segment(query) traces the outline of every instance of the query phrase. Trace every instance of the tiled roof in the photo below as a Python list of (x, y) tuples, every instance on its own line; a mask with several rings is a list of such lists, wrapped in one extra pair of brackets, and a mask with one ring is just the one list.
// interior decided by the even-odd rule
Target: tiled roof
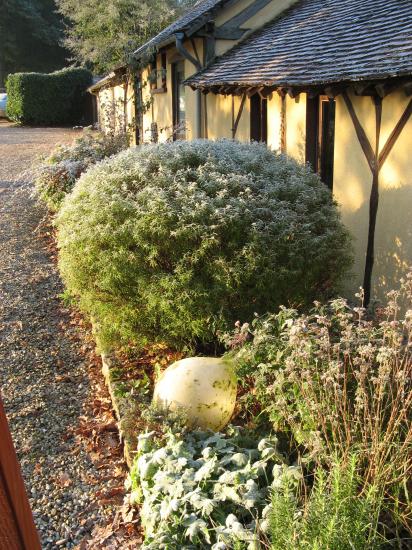
[(225, 3), (225, 0), (199, 0), (191, 9), (170, 25), (163, 30), (157, 35), (140, 47), (133, 53), (137, 58), (148, 50), (156, 47), (172, 38), (174, 33), (183, 31), (193, 26), (200, 18), (207, 18), (210, 11), (210, 16), (218, 8)]
[(288, 10), (215, 61), (212, 65), (188, 79), (187, 83), (193, 87), (229, 85), (250, 86), (257, 85), (280, 86), (300, 86), (401, 76), (412, 74), (412, 0), (300, 0)]

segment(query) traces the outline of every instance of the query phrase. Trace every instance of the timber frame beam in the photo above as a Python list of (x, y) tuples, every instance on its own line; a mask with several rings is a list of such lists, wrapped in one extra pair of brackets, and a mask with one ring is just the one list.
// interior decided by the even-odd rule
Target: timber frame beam
[(289, 84), (274, 84), (270, 82), (258, 82), (251, 84), (233, 82), (215, 83), (210, 84), (202, 83), (189, 83), (189, 86), (194, 90), (198, 89), (205, 93), (211, 92), (215, 94), (228, 95), (236, 95), (241, 96), (245, 93), (251, 95), (257, 91), (261, 94), (267, 96), (276, 91), (282, 95), (287, 94), (293, 98), (302, 93), (308, 94), (310, 98), (325, 94), (328, 98), (332, 99), (340, 95), (347, 90), (353, 90), (356, 95), (374, 97), (378, 96), (382, 99), (394, 91), (402, 91), (408, 96), (412, 95), (412, 76), (407, 77), (403, 77), (370, 81), (369, 80), (356, 82), (344, 81), (336, 83), (299, 85)]
[(359, 141), (367, 161), (372, 174), (372, 182), (369, 205), (369, 219), (367, 249), (366, 254), (363, 286), (364, 292), (364, 305), (368, 307), (371, 297), (372, 275), (373, 271), (375, 251), (375, 237), (377, 216), (379, 204), (379, 173), (408, 121), (412, 115), (412, 98), (409, 102), (406, 108), (394, 128), (384, 146), (380, 150), (380, 138), (382, 119), (382, 99), (380, 95), (372, 97), (375, 107), (375, 148), (373, 148), (362, 126), (356, 113), (352, 101), (345, 90), (342, 95), (349, 113)]
[[(402, 115), (393, 129), (385, 144), (381, 147), (380, 139), (382, 120), (382, 105), (385, 97), (395, 91), (403, 91), (406, 96), (412, 96), (412, 76), (401, 77), (376, 80), (368, 80), (356, 82), (343, 82), (314, 85), (299, 86), (289, 85), (275, 85), (269, 82), (263, 82), (254, 84), (230, 83), (209, 85), (198, 83), (191, 84), (192, 89), (199, 89), (204, 93), (232, 95), (232, 138), (235, 138), (237, 129), (246, 98), (258, 92), (261, 97), (267, 97), (275, 91), (282, 97), (281, 126), (281, 151), (286, 152), (286, 103), (285, 99), (287, 95), (293, 98), (298, 97), (300, 93), (306, 93), (310, 99), (320, 95), (326, 95), (329, 99), (333, 99), (340, 95), (342, 96), (353, 124), (358, 139), (372, 175), (372, 183), (369, 204), (369, 221), (363, 285), (365, 306), (369, 305), (371, 297), (372, 276), (374, 264), (376, 223), (379, 204), (379, 173), (408, 121), (412, 116), (412, 98), (409, 102)], [(356, 96), (369, 96), (373, 102), (375, 111), (375, 144), (372, 146), (357, 115), (352, 101), (349, 95), (349, 89)], [(234, 112), (234, 96), (242, 96), (240, 108), (236, 120)]]
[(242, 97), (238, 112), (236, 118), (235, 117), (234, 97), (232, 97), (232, 139), (235, 139), (238, 127), (243, 111), (247, 96), (245, 93)]

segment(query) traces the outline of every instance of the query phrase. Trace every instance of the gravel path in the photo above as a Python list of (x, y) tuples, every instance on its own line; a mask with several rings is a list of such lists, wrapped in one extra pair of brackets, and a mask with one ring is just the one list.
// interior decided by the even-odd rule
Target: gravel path
[[(78, 433), (85, 414), (85, 404), (97, 396), (90, 375), (89, 355), (81, 352), (78, 325), (59, 297), (63, 290), (57, 271), (48, 227), (44, 222), (46, 212), (32, 197), (30, 183), (21, 181), (20, 173), (28, 168), (35, 157), (48, 151), (58, 142), (70, 142), (75, 132), (65, 129), (26, 129), (0, 124), (0, 386), (11, 430), (43, 548), (74, 548), (112, 508), (98, 507), (95, 495), (102, 495), (111, 481), (104, 477), (97, 461), (93, 461)], [(117, 447), (114, 430), (108, 444)]]

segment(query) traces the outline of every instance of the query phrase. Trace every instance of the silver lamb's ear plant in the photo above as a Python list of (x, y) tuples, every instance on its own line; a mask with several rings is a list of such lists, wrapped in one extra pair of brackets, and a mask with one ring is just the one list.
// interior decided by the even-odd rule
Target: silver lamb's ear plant
[(295, 480), (296, 485), (299, 479), (295, 466), (288, 466), (277, 449), (277, 438), (268, 438), (255, 442), (251, 448), (242, 446), (243, 431), (229, 428), (230, 434), (196, 431), (187, 433), (181, 438), (169, 431), (163, 446), (156, 442), (153, 432), (139, 437), (138, 455), (131, 471), (129, 485), (133, 494), (137, 494), (142, 502), (141, 515), (145, 536), (144, 549), (174, 548), (177, 543), (181, 549), (193, 545), (197, 547), (250, 549), (259, 548), (260, 523), (264, 521), (263, 511), (269, 506), (271, 488), (282, 486), (282, 479)]

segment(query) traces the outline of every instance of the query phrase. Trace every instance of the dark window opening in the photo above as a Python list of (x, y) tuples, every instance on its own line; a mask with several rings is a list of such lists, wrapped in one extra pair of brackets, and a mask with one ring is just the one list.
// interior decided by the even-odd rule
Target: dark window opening
[(136, 140), (136, 144), (142, 144), (144, 140), (143, 131), (143, 100), (142, 87), (141, 76), (138, 76), (135, 81), (135, 124)]
[(173, 140), (185, 139), (186, 135), (185, 128), (186, 111), (185, 88), (183, 83), (185, 79), (184, 68), (184, 61), (180, 61), (172, 65), (172, 84), (173, 82), (172, 91), (173, 113)]
[(161, 86), (166, 92), (167, 84), (167, 55), (165, 51), (164, 51), (162, 52), (161, 53)]
[(250, 97), (250, 139), (254, 141), (262, 142), (267, 143), (267, 99), (264, 99), (257, 93)]
[(336, 104), (334, 99), (330, 99), (325, 96), (318, 96), (313, 98), (307, 98), (306, 131), (306, 162), (310, 163), (314, 171), (318, 173), (323, 182), (332, 190), (333, 186), (334, 143), (335, 139), (335, 118)]
[(154, 59), (150, 64), (150, 72), (149, 76), (150, 84), (150, 89), (152, 90), (157, 88), (157, 61), (155, 57)]

